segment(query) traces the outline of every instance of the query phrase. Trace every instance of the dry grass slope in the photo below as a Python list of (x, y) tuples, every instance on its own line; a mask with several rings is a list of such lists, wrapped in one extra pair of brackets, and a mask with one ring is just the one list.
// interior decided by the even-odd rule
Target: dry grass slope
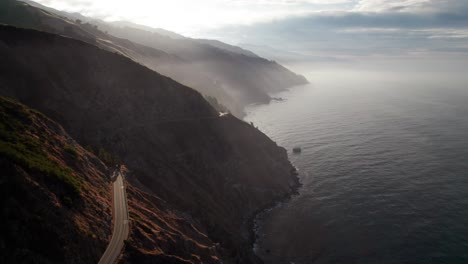
[(82, 148), (69, 137), (60, 126), (42, 114), (8, 98), (0, 97), (0, 168), (1, 172), (0, 185), (0, 199), (1, 203), (0, 216), (2, 220), (0, 242), (0, 263), (85, 263), (96, 262), (104, 249), (110, 234), (110, 186), (107, 179), (107, 167), (93, 155)]

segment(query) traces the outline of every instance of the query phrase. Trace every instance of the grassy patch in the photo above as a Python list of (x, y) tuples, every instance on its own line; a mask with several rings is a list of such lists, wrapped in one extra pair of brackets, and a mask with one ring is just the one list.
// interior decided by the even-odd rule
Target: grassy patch
[(67, 145), (64, 147), (64, 151), (70, 155), (74, 158), (77, 158), (78, 157), (78, 153), (76, 149), (72, 146), (71, 145)]
[[(33, 112), (25, 106), (4, 97), (0, 97), (0, 155), (21, 166), (26, 170), (32, 172), (38, 172), (46, 176), (48, 180), (52, 181), (65, 187), (65, 188), (71, 196), (79, 196), (81, 189), (81, 184), (79, 180), (72, 175), (72, 169), (64, 165), (59, 164), (55, 161), (49, 158), (41, 141), (33, 133), (34, 129), (33, 125), (35, 116)], [(76, 150), (72, 149), (75, 151), (69, 150), (77, 155)]]
[(130, 218), (134, 219), (134, 220), (139, 222), (140, 221), (142, 220), (140, 216), (132, 212), (130, 212)]
[(97, 155), (98, 156), (100, 160), (107, 164), (109, 166), (113, 166), (113, 165), (121, 163), (121, 161), (119, 157), (109, 152), (103, 148), (99, 148)]

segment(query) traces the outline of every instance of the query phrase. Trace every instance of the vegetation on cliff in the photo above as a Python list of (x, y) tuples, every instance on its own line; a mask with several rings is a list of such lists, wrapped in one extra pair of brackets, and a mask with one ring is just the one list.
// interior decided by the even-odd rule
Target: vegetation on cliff
[[(81, 190), (81, 183), (77, 178), (73, 177), (71, 168), (54, 160), (47, 155), (44, 144), (48, 142), (43, 142), (36, 136), (41, 133), (35, 130), (33, 117), (36, 113), (22, 105), (8, 99), (0, 97), (0, 155), (21, 166), (29, 172), (38, 172), (48, 177), (47, 180), (58, 183), (67, 189), (69, 196), (63, 197), (68, 200), (72, 197), (79, 197)], [(77, 158), (78, 154), (73, 147), (68, 145), (63, 148), (66, 152), (72, 154), (73, 158)]]
[(110, 195), (107, 177), (107, 168), (93, 155), (84, 150), (69, 137), (59, 125), (40, 113), (8, 98), (0, 97), (0, 168), (2, 172), (0, 182), (0, 199), (1, 203), (0, 216), (2, 220), (0, 243), (0, 263), (84, 263), (97, 262), (107, 242), (110, 231)]

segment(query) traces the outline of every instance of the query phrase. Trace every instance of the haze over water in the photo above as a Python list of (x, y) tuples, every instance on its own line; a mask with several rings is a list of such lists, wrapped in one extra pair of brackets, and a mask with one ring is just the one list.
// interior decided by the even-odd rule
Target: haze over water
[[(258, 254), (268, 263), (468, 263), (468, 79), (463, 73), (405, 72), (349, 70), (310, 71), (306, 74), (312, 85), (295, 88), (275, 96), (282, 97), (285, 101), (250, 107), (246, 121), (251, 121), (280, 145), (288, 149), (291, 161), (299, 168), (303, 185), (299, 194), (289, 201), (265, 214), (261, 220)], [(293, 155), (290, 150), (296, 146), (302, 147), (302, 155)]]

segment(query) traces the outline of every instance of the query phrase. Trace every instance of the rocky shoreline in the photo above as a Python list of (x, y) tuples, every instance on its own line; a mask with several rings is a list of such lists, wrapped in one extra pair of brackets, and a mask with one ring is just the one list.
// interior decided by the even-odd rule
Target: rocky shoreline
[(253, 216), (249, 219), (248, 224), (250, 232), (250, 246), (255, 256), (261, 259), (261, 257), (257, 253), (259, 249), (257, 243), (259, 236), (259, 222), (265, 214), (289, 201), (293, 196), (299, 194), (298, 190), (302, 187), (302, 183), (300, 183), (299, 173), (297, 168), (293, 164), (294, 170), (291, 171), (291, 176), (295, 177), (295, 183), (292, 187), (291, 192), (279, 198), (274, 200), (269, 204), (263, 208), (258, 210)]

